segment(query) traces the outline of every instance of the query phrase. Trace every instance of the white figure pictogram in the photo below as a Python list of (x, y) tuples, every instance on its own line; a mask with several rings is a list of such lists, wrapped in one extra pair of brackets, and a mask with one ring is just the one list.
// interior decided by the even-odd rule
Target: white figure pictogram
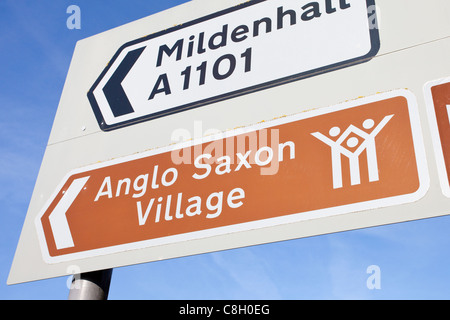
[[(369, 133), (351, 124), (341, 135), (341, 129), (337, 126), (329, 129), (329, 136), (338, 139), (334, 141), (320, 132), (310, 133), (315, 137), (326, 144), (331, 147), (333, 189), (342, 188), (343, 184), (342, 179), (342, 172), (341, 155), (345, 156), (349, 159), (351, 185), (359, 185), (361, 182), (360, 175), (359, 156), (365, 149), (367, 154), (367, 159), (369, 182), (379, 181), (378, 167), (375, 138), (378, 134), (394, 115), (389, 115), (384, 117), (380, 123), (375, 127), (375, 123), (373, 119), (367, 119), (361, 124), (365, 130), (373, 130)], [(349, 137), (352, 133), (358, 136)], [(348, 150), (355, 148), (357, 147), (355, 151)]]

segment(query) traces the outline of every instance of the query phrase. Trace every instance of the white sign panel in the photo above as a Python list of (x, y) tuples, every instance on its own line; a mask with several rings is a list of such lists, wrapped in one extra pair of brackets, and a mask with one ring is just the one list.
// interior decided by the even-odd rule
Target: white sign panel
[[(442, 164), (450, 171), (449, 77), (450, 63), (450, 21), (445, 14), (450, 7), (448, 0), (428, 1), (426, 16), (419, 0), (410, 0), (406, 16), (404, 1), (376, 0), (378, 21), (375, 16), (375, 0), (255, 0), (224, 9), (245, 0), (188, 1), (180, 6), (80, 41), (76, 47), (8, 279), (11, 284), (235, 248), (446, 215), (450, 207), (450, 198), (438, 182), (450, 182), (450, 175), (443, 175)], [(181, 114), (172, 114), (191, 108), (197, 108)], [(433, 145), (440, 150), (435, 157)]]
[(262, 1), (249, 2), (125, 44), (118, 51), (91, 89), (88, 96), (102, 131), (166, 115), (225, 99), (308, 77), (369, 60), (379, 51), (378, 31), (375, 27), (375, 8), (373, 0), (362, 1), (300, 0)]

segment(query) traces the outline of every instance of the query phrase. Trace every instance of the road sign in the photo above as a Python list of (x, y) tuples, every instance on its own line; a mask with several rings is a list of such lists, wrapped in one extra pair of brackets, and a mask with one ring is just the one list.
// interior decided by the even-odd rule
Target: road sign
[(66, 177), (36, 220), (45, 261), (51, 263), (158, 245), (208, 237), (252, 229), (411, 202), (419, 199), (427, 192), (429, 181), (417, 105), (414, 96), (408, 91), (400, 90), (356, 100), (328, 108), (290, 116), (194, 141), (154, 150), (75, 170)]
[(335, 1), (283, 0), (275, 1), (255, 0), (227, 9), (124, 44), (117, 52), (90, 90), (88, 96), (100, 126), (104, 130), (109, 130), (129, 124), (155, 118), (255, 91), (282, 84), (367, 61), (376, 55), (379, 49), (379, 40), (374, 1)]
[(439, 171), (439, 176), (442, 192), (448, 197), (450, 197), (450, 114), (450, 78), (431, 81), (425, 85), (424, 89), (427, 102), (427, 106), (428, 116), (433, 137), (433, 142), (437, 166)]
[[(411, 0), (406, 16), (403, 1), (375, 0), (376, 10), (363, 1), (274, 1), (210, 0), (193, 1), (80, 41), (76, 47), (8, 279), (10, 284), (216, 251), (445, 215), (449, 214), (450, 198), (442, 194), (432, 143), (437, 141), (427, 121), (426, 101), (439, 104), (423, 88), (430, 80), (448, 79), (450, 67), (450, 21), (447, 16), (450, 4), (447, 0), (429, 0), (425, 16), (422, 2)], [(153, 99), (175, 98), (175, 77), (183, 83), (187, 74), (186, 67), (192, 65), (188, 92), (166, 110), (214, 97), (225, 99), (209, 101), (210, 105), (141, 122), (152, 115), (136, 107), (135, 90), (145, 92), (144, 105), (148, 100), (156, 83), (134, 87), (137, 78), (147, 79), (139, 66), (151, 60), (143, 60), (157, 41), (162, 41), (154, 52), (153, 64), (157, 64), (159, 47), (166, 45), (170, 54), (162, 49), (160, 67), (165, 69), (173, 95), (165, 95), (163, 77)], [(256, 67), (260, 48), (272, 36), (271, 47), (266, 50), (269, 57), (286, 39), (283, 35), (301, 28), (311, 29), (313, 25), (324, 26), (320, 33), (313, 32), (305, 45), (304, 34), (298, 36), (303, 54), (291, 66), (290, 74), (299, 81), (276, 82), (284, 76), (275, 73), (273, 85), (264, 90), (258, 85), (270, 83)], [(86, 93), (103, 93), (124, 92), (134, 111), (127, 115), (110, 117), (109, 128), (101, 128)], [(357, 28), (356, 16), (360, 17), (363, 37), (351, 32), (355, 41), (371, 42), (373, 48), (374, 31), (366, 26), (371, 23), (378, 28), (380, 44), (379, 54), (361, 64), (364, 53), (338, 35), (335, 42), (327, 37), (337, 20), (341, 31), (342, 15), (348, 13), (348, 25)], [(236, 59), (235, 71), (228, 77), (217, 81), (211, 73), (203, 85), (194, 85), (204, 60), (214, 73), (214, 62), (224, 56), (215, 68), (219, 77), (228, 73), (232, 54)], [(187, 57), (192, 40), (199, 40), (203, 31), (205, 45), (215, 33), (228, 35), (226, 46), (197, 53), (199, 41), (192, 44), (192, 57)], [(321, 16), (308, 21), (301, 20), (306, 4), (319, 7)], [(318, 50), (325, 39), (330, 49), (326, 55), (338, 64), (332, 70)], [(304, 57), (309, 55), (325, 68), (312, 75)], [(257, 23), (261, 33), (254, 38), (254, 21), (272, 21), (272, 32), (265, 32), (266, 22)], [(252, 71), (245, 73), (245, 52), (251, 46)], [(221, 86), (209, 96), (196, 95), (215, 82)], [(256, 136), (256, 144), (238, 144), (246, 134)], [(177, 43), (182, 38), (184, 47), (181, 58), (177, 62)], [(268, 69), (279, 62), (271, 56), (264, 61)], [(111, 66), (98, 83), (100, 90), (92, 89), (107, 65)], [(277, 4), (273, 11), (254, 10), (270, 4)], [(365, 3), (365, 17), (353, 9)], [(277, 29), (279, 6), (284, 28)], [(340, 51), (358, 59), (350, 60), (337, 56)], [(243, 79), (250, 74), (255, 75), (248, 87)], [(286, 59), (287, 48), (279, 50), (280, 60)], [(235, 38), (247, 35), (240, 43), (232, 40), (233, 30)], [(296, 24), (291, 25), (291, 13), (295, 10)], [(121, 55), (111, 59), (123, 44)], [(213, 43), (218, 45), (221, 38), (218, 34)], [(105, 97), (103, 106), (110, 109)], [(298, 43), (288, 40), (296, 49)], [(122, 104), (127, 105), (122, 93)]]

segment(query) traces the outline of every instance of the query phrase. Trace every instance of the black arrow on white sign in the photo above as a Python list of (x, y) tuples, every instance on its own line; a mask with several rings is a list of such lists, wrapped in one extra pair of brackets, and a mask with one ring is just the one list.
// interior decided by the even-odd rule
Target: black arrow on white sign
[(111, 77), (106, 84), (103, 89), (104, 94), (115, 117), (121, 116), (127, 114), (134, 112), (134, 110), (121, 84), (122, 82), (141, 55), (145, 48), (144, 47), (128, 52), (127, 54)]

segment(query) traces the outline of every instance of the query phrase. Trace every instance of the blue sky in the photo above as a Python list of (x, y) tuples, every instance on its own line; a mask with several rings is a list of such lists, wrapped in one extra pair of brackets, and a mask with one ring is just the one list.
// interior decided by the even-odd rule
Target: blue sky
[[(114, 269), (109, 299), (450, 299), (450, 249), (450, 216), (436, 218), (295, 240), (119, 268)], [(63, 277), (10, 286), (5, 285), (54, 118), (76, 41), (185, 2), (181, 0), (115, 0), (111, 1), (89, 0), (68, 1), (64, 0), (0, 0), (0, 111), (0, 204), (2, 209), (0, 217), (0, 299), (68, 299), (67, 277)], [(67, 7), (74, 4), (81, 8), (81, 30), (70, 30), (66, 27)], [(381, 288), (370, 290), (367, 286), (367, 268), (372, 265), (379, 266)]]

